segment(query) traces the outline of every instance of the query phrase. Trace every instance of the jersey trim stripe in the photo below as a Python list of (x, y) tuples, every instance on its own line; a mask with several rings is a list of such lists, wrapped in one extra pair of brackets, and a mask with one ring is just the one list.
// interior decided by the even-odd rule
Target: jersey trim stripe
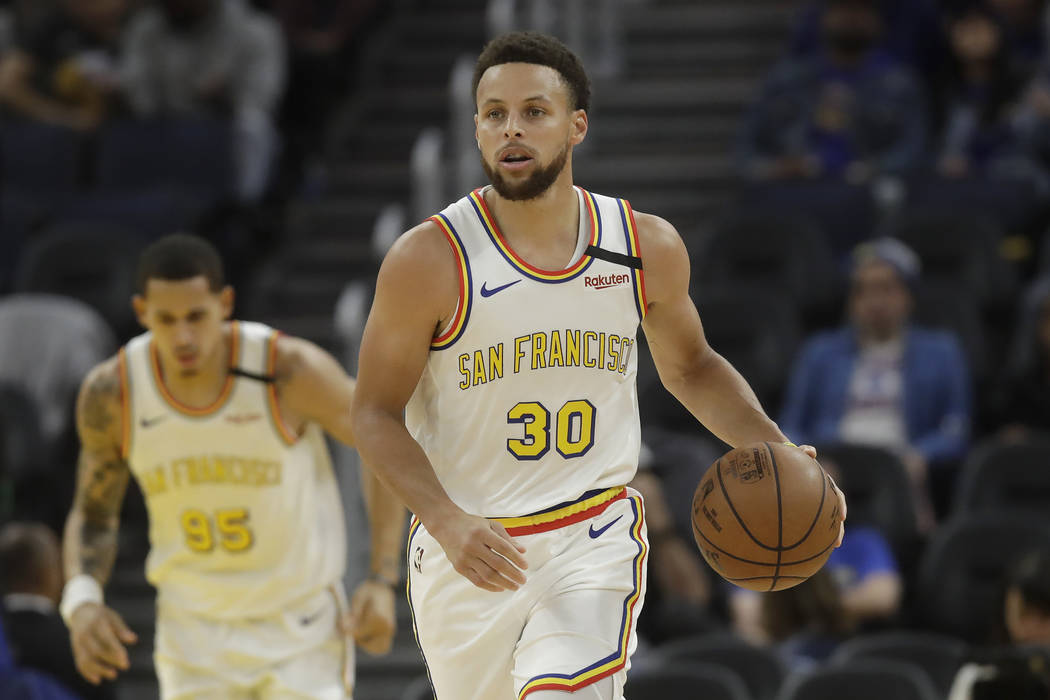
[(558, 529), (597, 516), (612, 503), (626, 497), (626, 487), (621, 486), (610, 488), (590, 497), (581, 498), (581, 500), (553, 510), (528, 516), (503, 518), (494, 518), (495, 521), (503, 525), (509, 535), (516, 536), (535, 534)]
[(522, 700), (531, 693), (543, 690), (573, 692), (624, 669), (627, 661), (633, 621), (635, 617), (634, 609), (640, 597), (643, 577), (644, 563), (648, 548), (646, 541), (642, 534), (642, 527), (644, 520), (642, 503), (639, 495), (629, 497), (634, 515), (634, 519), (630, 531), (630, 536), (638, 546), (638, 552), (633, 561), (632, 590), (624, 600), (618, 647), (612, 654), (572, 674), (548, 674), (534, 677), (525, 683), (518, 695), (518, 700)]
[(121, 347), (118, 352), (118, 368), (121, 396), (121, 416), (122, 420), (121, 437), (121, 456), (126, 460), (130, 452), (131, 424), (131, 402), (130, 379), (125, 349)]
[[(621, 220), (627, 239), (629, 254), (641, 260), (641, 250), (633, 211), (628, 201), (621, 198), (618, 202), (621, 215)], [(644, 272), (644, 265), (638, 269), (632, 269), (633, 287), (636, 305), (638, 309), (640, 321), (644, 320), (647, 310), (647, 300), (645, 291)]]
[[(419, 634), (411, 593), (411, 570), (406, 571), (406, 595), (409, 604), (413, 630), (413, 634), (423, 660), (428, 680), (432, 690), (434, 685), (429, 668), (429, 664), (426, 658), (425, 653), (419, 639)], [(413, 515), (406, 547), (406, 562), (407, 567), (412, 567), (412, 544), (420, 526), (421, 522)]]
[[(483, 197), (480, 188), (470, 193), (470, 201), (483, 227), (494, 245), (509, 264), (530, 279), (547, 283), (557, 283), (571, 280), (583, 273), (595, 259), (586, 253), (574, 264), (565, 270), (557, 271), (543, 270), (528, 263), (518, 256), (506, 241), (499, 229)], [(591, 234), (589, 244), (596, 247), (600, 247), (602, 229), (600, 213), (591, 193), (581, 188), (577, 188), (583, 195)]]
[[(283, 442), (290, 446), (294, 445), (299, 441), (299, 436), (289, 428), (281, 413), (276, 387), (276, 382), (269, 382), (266, 387), (268, 407), (272, 425)], [(274, 376), (276, 367), (278, 338), (283, 334), (278, 330), (274, 330), (266, 340), (265, 354), (266, 360), (266, 375)]]
[(447, 239), (456, 259), (460, 293), (459, 302), (455, 317), (445, 333), (432, 340), (430, 349), (437, 350), (446, 349), (452, 345), (460, 338), (466, 327), (469, 318), (472, 305), (472, 281), (468, 255), (458, 234), (447, 217), (442, 214), (436, 214), (429, 219), (437, 224)]
[[(178, 401), (169, 391), (164, 382), (160, 367), (159, 358), (155, 343), (151, 340), (149, 350), (154, 383), (164, 401), (177, 411), (191, 417), (203, 417), (213, 414), (223, 407), (232, 393), (236, 377), (232, 374), (228, 374), (224, 385), (219, 395), (211, 405), (199, 408), (189, 406)], [(230, 350), (229, 367), (235, 367), (239, 365), (241, 344), (240, 329), (238, 321), (232, 321), (230, 325)]]

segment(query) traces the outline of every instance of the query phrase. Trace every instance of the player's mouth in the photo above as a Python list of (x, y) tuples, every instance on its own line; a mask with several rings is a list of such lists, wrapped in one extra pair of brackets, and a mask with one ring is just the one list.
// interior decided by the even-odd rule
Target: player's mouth
[(192, 367), (196, 365), (198, 356), (196, 352), (190, 352), (188, 353), (176, 353), (176, 359), (180, 366), (187, 368)]
[(500, 153), (498, 162), (500, 167), (507, 170), (514, 171), (523, 169), (529, 166), (534, 160), (530, 153), (526, 149), (513, 147), (505, 149)]

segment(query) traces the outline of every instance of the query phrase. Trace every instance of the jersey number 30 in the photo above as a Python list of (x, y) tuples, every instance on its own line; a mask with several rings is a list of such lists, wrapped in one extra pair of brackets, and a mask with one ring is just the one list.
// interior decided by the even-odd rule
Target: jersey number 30
[[(570, 459), (580, 457), (587, 453), (594, 443), (596, 420), (596, 409), (588, 400), (572, 400), (565, 403), (556, 413), (554, 425), (556, 449), (563, 458)], [(507, 450), (519, 460), (539, 460), (550, 450), (551, 414), (540, 402), (520, 402), (509, 410), (507, 417), (508, 424), (520, 424), (524, 426), (524, 437), (507, 439)]]
[(253, 533), (248, 526), (249, 516), (248, 510), (243, 508), (217, 510), (212, 518), (203, 511), (195, 509), (184, 510), (180, 519), (187, 546), (194, 551), (204, 553), (213, 551), (217, 544), (226, 551), (236, 553), (245, 551), (251, 548), (254, 542)]

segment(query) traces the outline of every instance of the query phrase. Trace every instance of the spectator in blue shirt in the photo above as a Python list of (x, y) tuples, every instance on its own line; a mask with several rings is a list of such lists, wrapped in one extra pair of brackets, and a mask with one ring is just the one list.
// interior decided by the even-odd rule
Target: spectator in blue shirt
[(743, 175), (756, 179), (779, 179), (828, 177), (860, 182), (875, 174), (906, 171), (916, 165), (923, 152), (926, 135), (926, 113), (923, 99), (912, 71), (879, 46), (884, 27), (877, 0), (827, 0), (821, 19), (822, 49), (811, 57), (790, 59), (774, 68), (745, 123), (738, 159)]
[(798, 356), (788, 386), (780, 426), (791, 439), (800, 444), (852, 443), (881, 446), (897, 453), (908, 468), (915, 490), (922, 525), (933, 525), (926, 477), (930, 463), (949, 463), (962, 457), (968, 444), (971, 420), (970, 378), (958, 339), (949, 333), (924, 329), (910, 324), (913, 288), (919, 280), (919, 262), (913, 251), (895, 239), (883, 238), (863, 244), (855, 250), (848, 307), (849, 323), (841, 329), (820, 334), (807, 342)]

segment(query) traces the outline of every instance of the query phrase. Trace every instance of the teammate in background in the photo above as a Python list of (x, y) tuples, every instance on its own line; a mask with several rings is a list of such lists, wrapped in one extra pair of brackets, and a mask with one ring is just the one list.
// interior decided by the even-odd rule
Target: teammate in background
[(394, 631), (394, 596), (404, 520), (402, 506), (366, 472), (363, 478), (372, 540), (371, 574), (354, 593), (348, 611), (342, 588), (346, 549), (343, 512), (322, 429), (347, 444), (355, 444), (348, 415), (355, 385), (331, 356), (306, 340), (285, 336), (261, 324), (230, 321), (234, 291), (224, 283), (221, 259), (209, 243), (191, 235), (171, 235), (149, 246), (140, 259), (134, 308), (147, 331), (89, 373), (81, 389), (76, 411), (81, 447), (77, 491), (65, 531), (64, 552), (67, 581), (60, 610), (68, 625), (79, 671), (96, 683), (129, 668), (126, 647), (137, 639), (116, 612), (104, 605), (102, 591), (116, 557), (119, 514), (129, 476), (136, 476), (149, 512), (151, 550), (146, 563), (147, 579), (158, 589), (155, 660), (163, 700), (309, 697), (334, 700), (349, 697), (353, 674), (353, 649), (348, 633), (368, 652), (386, 653)]
[(580, 60), (554, 38), (515, 32), (493, 40), (480, 56), (474, 73), (477, 142), (491, 186), (475, 191), (403, 235), (384, 260), (361, 351), (352, 422), (362, 456), (416, 516), (409, 537), (409, 594), (417, 635), (438, 698), (559, 699), (568, 691), (583, 699), (620, 699), (645, 589), (647, 543), (640, 495), (624, 487), (636, 473), (640, 441), (636, 385), (636, 328), (641, 322), (664, 384), (693, 414), (730, 445), (787, 439), (761, 407), (745, 380), (707, 344), (688, 290), (688, 253), (673, 226), (656, 216), (632, 212), (626, 201), (594, 194), (573, 186), (571, 151), (587, 136), (590, 87)]

